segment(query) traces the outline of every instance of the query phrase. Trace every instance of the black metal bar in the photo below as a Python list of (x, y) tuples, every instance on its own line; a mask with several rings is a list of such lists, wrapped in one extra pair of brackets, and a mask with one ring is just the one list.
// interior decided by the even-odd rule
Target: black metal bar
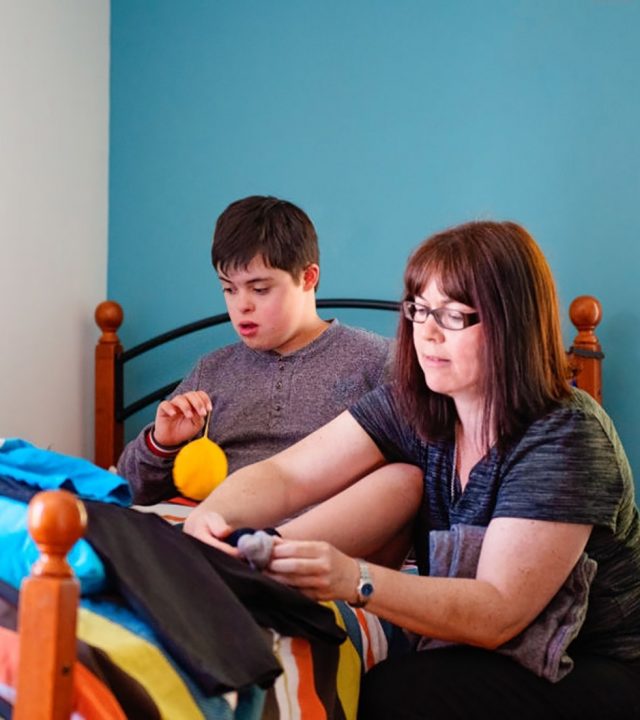
[[(228, 313), (221, 313), (184, 325), (156, 336), (121, 353), (116, 359), (116, 406), (115, 411), (117, 420), (121, 422), (149, 405), (155, 401), (164, 399), (179, 383), (178, 381), (169, 384), (139, 399), (123, 408), (123, 381), (124, 363), (155, 348), (183, 336), (228, 322), (230, 319)], [(390, 301), (367, 299), (344, 299), (339, 298), (317, 300), (315, 305), (319, 308), (335, 308), (383, 310), (397, 312), (400, 307), (400, 303), (396, 301)]]
[(365, 309), (377, 309), (397, 312), (400, 308), (400, 303), (396, 301), (390, 301), (366, 299), (326, 299), (322, 300), (317, 300), (316, 305), (319, 308), (342, 308)]
[(572, 354), (578, 357), (593, 359), (597, 359), (602, 360), (605, 356), (603, 352), (599, 351), (595, 351), (578, 347), (572, 346), (568, 349), (568, 354)]
[(137, 356), (166, 343), (188, 334), (224, 323), (229, 321), (229, 317), (228, 313), (221, 313), (179, 327), (161, 334), (141, 343), (122, 353), (122, 362), (123, 364)]
[(129, 417), (156, 401), (162, 400), (174, 390), (179, 385), (180, 381), (179, 380), (168, 384), (128, 405), (120, 411), (121, 415), (120, 421), (124, 421)]
[[(154, 348), (183, 336), (230, 321), (228, 313), (220, 313), (179, 327), (156, 336), (123, 352), (121, 358), (122, 364)], [(393, 311), (399, 311), (400, 303), (393, 301), (362, 299), (323, 299), (316, 302), (317, 308), (337, 308), (370, 309)]]

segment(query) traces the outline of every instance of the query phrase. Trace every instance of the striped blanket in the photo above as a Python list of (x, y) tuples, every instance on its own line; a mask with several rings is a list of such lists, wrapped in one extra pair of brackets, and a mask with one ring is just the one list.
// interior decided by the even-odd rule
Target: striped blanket
[(325, 603), (333, 610), (338, 624), (348, 631), (348, 639), (339, 646), (322, 645), (295, 638), (282, 637), (274, 634), (274, 650), (283, 668), (283, 673), (276, 681), (274, 687), (268, 690), (264, 708), (259, 720), (356, 720), (361, 675), (387, 656), (391, 630), (390, 626), (381, 622), (377, 617), (361, 609), (355, 609), (342, 602)]
[[(339, 646), (279, 635), (271, 630), (274, 650), (283, 670), (273, 686), (265, 690), (254, 686), (224, 695), (206, 696), (157, 641), (152, 630), (128, 609), (108, 601), (84, 601), (78, 616), (78, 660), (75, 671), (75, 720), (134, 717), (198, 720), (355, 720), (361, 676), (371, 666), (386, 657), (391, 630), (371, 614), (342, 603), (326, 603), (333, 611), (339, 624), (348, 631), (348, 639)], [(15, 625), (15, 598), (7, 585), (0, 594), (0, 697), (11, 704), (15, 685), (18, 652)]]

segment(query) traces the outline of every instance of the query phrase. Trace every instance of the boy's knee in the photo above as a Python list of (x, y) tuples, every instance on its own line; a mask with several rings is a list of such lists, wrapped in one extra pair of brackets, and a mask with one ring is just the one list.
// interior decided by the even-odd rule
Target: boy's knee
[(424, 475), (422, 470), (416, 466), (404, 463), (398, 463), (392, 466), (394, 469), (394, 480), (397, 486), (398, 491), (402, 493), (410, 503), (419, 503), (422, 499), (424, 488)]

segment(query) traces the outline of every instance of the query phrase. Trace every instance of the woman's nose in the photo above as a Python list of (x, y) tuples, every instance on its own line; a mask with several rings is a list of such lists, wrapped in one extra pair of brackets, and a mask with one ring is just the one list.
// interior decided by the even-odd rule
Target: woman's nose
[(420, 335), (424, 340), (439, 341), (444, 337), (440, 327), (431, 313), (427, 318), (424, 323), (418, 324)]

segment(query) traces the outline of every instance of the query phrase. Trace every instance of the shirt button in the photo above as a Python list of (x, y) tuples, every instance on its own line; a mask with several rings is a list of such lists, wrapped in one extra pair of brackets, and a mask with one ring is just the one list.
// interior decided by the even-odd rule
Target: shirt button
[(283, 364), (280, 364), (279, 366), (279, 370), (282, 371), (284, 371), (285, 368)]
[(275, 409), (278, 413), (281, 409), (281, 406), (279, 404), (275, 406)]
[(279, 380), (276, 384), (276, 389), (279, 390), (282, 388), (282, 382), (280, 381)]

